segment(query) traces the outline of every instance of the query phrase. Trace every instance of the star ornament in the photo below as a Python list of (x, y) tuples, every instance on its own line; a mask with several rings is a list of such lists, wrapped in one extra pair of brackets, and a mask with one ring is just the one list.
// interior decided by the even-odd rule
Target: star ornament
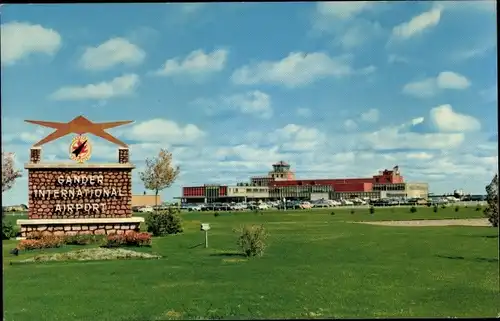
[(89, 133), (102, 138), (108, 141), (123, 147), (128, 147), (125, 143), (108, 133), (104, 130), (131, 123), (134, 121), (118, 121), (114, 122), (94, 123), (83, 116), (79, 116), (67, 123), (30, 120), (24, 120), (27, 122), (55, 129), (56, 130), (32, 146), (37, 147), (60, 138), (69, 134), (74, 133), (80, 135), (87, 133)]

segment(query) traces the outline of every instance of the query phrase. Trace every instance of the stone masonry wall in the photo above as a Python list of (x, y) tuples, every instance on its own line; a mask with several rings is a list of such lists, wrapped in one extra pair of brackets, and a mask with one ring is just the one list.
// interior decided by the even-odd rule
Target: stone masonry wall
[(82, 234), (95, 235), (124, 234), (133, 231), (139, 232), (140, 228), (140, 223), (116, 223), (94, 224), (93, 223), (87, 224), (77, 223), (79, 224), (41, 225), (37, 225), (21, 226), (21, 237), (26, 237), (31, 233), (36, 232), (40, 232), (44, 235), (53, 235), (57, 236), (70, 235), (84, 235)]
[[(29, 181), (29, 194), (28, 215), (29, 219), (56, 219), (97, 218), (123, 218), (132, 216), (131, 204), (132, 198), (131, 182), (132, 176), (132, 168), (80, 168), (76, 169), (66, 168), (57, 169), (51, 168), (31, 168), (28, 175)], [(60, 177), (76, 177), (100, 177), (101, 184), (97, 183), (99, 179), (91, 184), (84, 185), (70, 182), (62, 187), (59, 181)]]

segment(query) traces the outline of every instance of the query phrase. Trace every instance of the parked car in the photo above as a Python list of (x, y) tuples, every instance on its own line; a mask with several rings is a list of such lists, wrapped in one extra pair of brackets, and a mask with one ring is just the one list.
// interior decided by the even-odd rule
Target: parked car
[(341, 206), (343, 204), (339, 201), (335, 200), (327, 200), (328, 203), (333, 207), (337, 206)]
[(310, 209), (312, 208), (312, 204), (309, 202), (306, 201), (299, 203), (299, 208), (302, 209)]
[(355, 204), (351, 201), (342, 199), (341, 201), (342, 205), (353, 205)]
[(267, 210), (271, 207), (270, 206), (264, 203), (259, 204), (257, 205), (257, 209), (262, 210)]
[(193, 204), (191, 205), (187, 208), (189, 212), (190, 211), (200, 211), (202, 210), (202, 206), (201, 205), (197, 205)]
[(146, 207), (142, 207), (138, 209), (139, 212), (144, 213), (149, 213), (154, 212), (154, 211), (153, 207), (149, 206), (144, 206)]

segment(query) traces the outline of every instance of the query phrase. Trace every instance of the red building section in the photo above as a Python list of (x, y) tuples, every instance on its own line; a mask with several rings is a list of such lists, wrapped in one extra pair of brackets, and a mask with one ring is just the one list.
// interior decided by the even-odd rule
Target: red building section
[(197, 186), (193, 187), (183, 187), (182, 195), (186, 197), (194, 197), (192, 196), (204, 197), (205, 195), (205, 190), (204, 186)]
[[(203, 197), (210, 196), (208, 191), (209, 189), (204, 186), (197, 186), (193, 187), (183, 187), (182, 190), (182, 196), (185, 197)], [(219, 190), (218, 191), (217, 195), (220, 196), (227, 196), (227, 186), (222, 186), (216, 185), (218, 186), (211, 186), (214, 187)]]

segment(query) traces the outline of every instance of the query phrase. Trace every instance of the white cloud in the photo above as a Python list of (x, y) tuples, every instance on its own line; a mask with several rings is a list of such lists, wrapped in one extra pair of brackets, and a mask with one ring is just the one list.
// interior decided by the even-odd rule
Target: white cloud
[(436, 1), (435, 4), (436, 7), (440, 7), (445, 10), (450, 11), (462, 10), (467, 11), (473, 10), (485, 12), (495, 13), (496, 9), (496, 2), (498, 1), (492, 0), (480, 0), (464, 1)]
[(433, 155), (429, 153), (425, 152), (416, 152), (414, 153), (408, 153), (407, 156), (408, 159), (427, 160), (432, 159), (433, 157)]
[(336, 1), (334, 2), (321, 2), (317, 3), (316, 7), (317, 13), (323, 16), (333, 19), (339, 19), (343, 20), (350, 19), (361, 13), (363, 11), (369, 8), (375, 4), (371, 1)]
[(433, 78), (433, 77), (417, 81), (412, 82), (407, 84), (403, 87), (403, 93), (414, 96), (422, 98), (426, 98), (431, 97), (435, 95), (442, 89), (449, 89), (462, 90), (468, 88), (471, 84), (469, 80), (464, 76), (454, 72), (448, 71), (440, 72), (437, 77)]
[(202, 50), (196, 50), (187, 55), (183, 60), (178, 57), (172, 59), (168, 59), (160, 69), (156, 73), (157, 75), (164, 76), (173, 76), (183, 74), (201, 74), (221, 71), (224, 69), (227, 59), (228, 51), (223, 49), (219, 49), (207, 54)]
[(119, 64), (130, 65), (136, 65), (142, 63), (146, 57), (146, 53), (139, 47), (131, 43), (127, 39), (121, 38), (112, 38), (96, 47), (87, 47), (80, 60), (80, 64), (83, 68), (91, 70), (103, 70)]
[(496, 49), (496, 36), (494, 34), (488, 37), (485, 36), (483, 40), (479, 43), (473, 46), (468, 46), (451, 54), (451, 59), (458, 62), (470, 59), (478, 58), (482, 57), (487, 53), (492, 50)]
[(426, 133), (422, 134), (409, 131), (406, 131), (400, 127), (386, 127), (372, 133), (363, 134), (360, 140), (366, 147), (370, 147), (376, 150), (412, 149), (422, 149), (437, 150), (452, 149), (458, 147), (464, 141), (464, 137), (463, 133)]
[(406, 84), (403, 88), (403, 93), (417, 97), (424, 98), (432, 97), (436, 94), (438, 90), (436, 80), (435, 78), (427, 78), (427, 79), (416, 81)]
[(273, 110), (271, 104), (271, 99), (269, 95), (260, 91), (256, 90), (242, 94), (237, 94), (229, 96), (221, 97), (224, 104), (231, 108), (238, 109), (241, 113), (254, 115), (261, 118), (268, 119), (273, 116)]
[(360, 15), (364, 12), (373, 12), (375, 8), (381, 8), (380, 2), (376, 3), (371, 1), (362, 1), (350, 2), (343, 1), (339, 2), (318, 2), (312, 20), (312, 34), (316, 33), (317, 35), (325, 34), (328, 36), (333, 35), (333, 43), (340, 46), (345, 50), (351, 50), (369, 42), (376, 42), (380, 36), (384, 35), (386, 31), (381, 26), (378, 22), (371, 19), (366, 19)]
[(102, 82), (95, 84), (91, 84), (83, 86), (72, 86), (62, 87), (52, 94), (50, 96), (51, 99), (58, 100), (97, 100), (108, 99), (116, 97), (126, 96), (132, 94), (138, 85), (139, 83), (139, 77), (135, 74), (126, 74), (126, 75), (114, 78), (114, 79), (108, 82)]
[(324, 53), (320, 52), (309, 53), (297, 52), (293, 52), (280, 61), (265, 61), (257, 64), (244, 66), (236, 70), (231, 77), (234, 83), (246, 85), (264, 83), (283, 85), (290, 88), (302, 86), (312, 83), (319, 79), (327, 77), (341, 77), (351, 74), (352, 70), (350, 66), (346, 61), (345, 57), (331, 57)]
[(296, 111), (297, 116), (307, 118), (311, 116), (312, 116), (312, 111), (308, 108), (297, 108)]
[(237, 111), (243, 114), (255, 116), (256, 118), (269, 119), (273, 114), (272, 101), (270, 95), (258, 90), (254, 90), (243, 93), (221, 96), (215, 99), (199, 98), (191, 102), (191, 104), (201, 107), (207, 115), (213, 116), (228, 111)]
[(417, 117), (419, 118), (412, 119), (411, 123), (412, 125), (413, 126), (423, 123), (425, 119), (424, 117)]
[(358, 71), (360, 74), (367, 75), (374, 73), (377, 69), (377, 67), (373, 65), (369, 65), (369, 66), (363, 68)]
[(384, 30), (379, 23), (362, 19), (358, 19), (354, 22), (349, 24), (343, 28), (337, 29), (332, 29), (332, 31), (335, 35), (336, 40), (334, 41), (338, 44), (341, 45), (343, 49), (350, 50), (359, 47), (367, 42), (371, 40), (375, 40), (384, 34)]
[(440, 22), (442, 7), (434, 7), (429, 11), (422, 13), (419, 15), (414, 17), (409, 21), (401, 24), (394, 27), (392, 33), (392, 37), (396, 39), (405, 40), (420, 34), (425, 30), (434, 27)]
[(379, 113), (378, 109), (373, 109), (373, 108), (361, 114), (361, 120), (365, 122), (375, 123), (378, 122), (379, 118)]
[(480, 122), (475, 118), (471, 116), (454, 112), (451, 105), (447, 104), (445, 105), (441, 105), (431, 109), (430, 114), (430, 120), (439, 131), (444, 132), (467, 132), (476, 131), (480, 130), (481, 126)]
[(498, 89), (496, 85), (494, 85), (486, 89), (480, 91), (480, 94), (485, 101), (488, 102), (494, 102), (498, 100)]
[(439, 88), (448, 89), (465, 89), (469, 87), (470, 86), (470, 82), (466, 77), (456, 73), (448, 71), (444, 71), (439, 74), (436, 80), (437, 80), (437, 85)]
[(356, 122), (351, 119), (348, 119), (344, 121), (344, 125), (345, 129), (351, 131), (349, 130), (354, 130), (358, 128), (358, 126)]
[(390, 54), (388, 57), (388, 63), (408, 63), (410, 62), (408, 58), (398, 55), (394, 54)]
[(294, 124), (289, 124), (282, 128), (275, 130), (268, 139), (270, 142), (281, 143), (281, 148), (286, 151), (291, 152), (306, 151), (311, 150), (320, 145), (323, 144), (326, 138), (325, 135), (315, 128), (302, 126)]
[(189, 124), (182, 126), (173, 121), (165, 119), (159, 119), (159, 118), (142, 122), (133, 126), (124, 132), (123, 136), (134, 140), (146, 142), (157, 142), (165, 144), (182, 144), (195, 142), (205, 136), (205, 132), (193, 124)]
[(45, 28), (38, 24), (33, 24), (25, 22), (9, 22), (1, 25), (1, 61), (2, 65), (11, 65), (24, 58), (36, 53), (49, 55), (53, 55), (58, 51), (61, 46), (62, 40), (58, 32), (52, 29)]
[(191, 14), (197, 12), (201, 10), (208, 5), (206, 4), (208, 3), (186, 3), (182, 4), (175, 4), (180, 8), (181, 12), (182, 12), (186, 14)]

